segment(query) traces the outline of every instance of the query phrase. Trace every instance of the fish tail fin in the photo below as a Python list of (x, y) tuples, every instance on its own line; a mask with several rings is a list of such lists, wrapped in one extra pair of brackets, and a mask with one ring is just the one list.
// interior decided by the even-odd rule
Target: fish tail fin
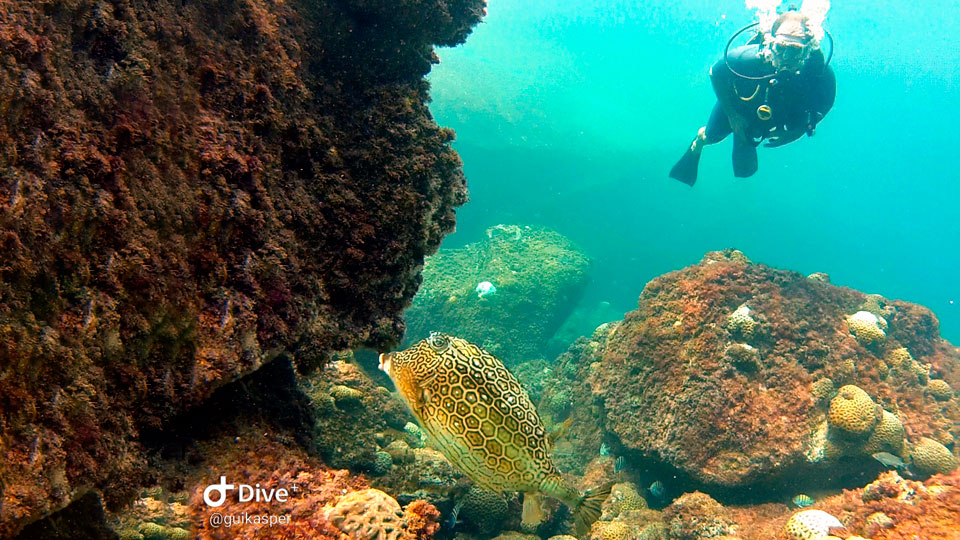
[(592, 523), (599, 519), (603, 502), (607, 499), (611, 491), (612, 483), (595, 489), (589, 490), (581, 494), (576, 504), (573, 509), (574, 521), (576, 534), (579, 538), (588, 532)]

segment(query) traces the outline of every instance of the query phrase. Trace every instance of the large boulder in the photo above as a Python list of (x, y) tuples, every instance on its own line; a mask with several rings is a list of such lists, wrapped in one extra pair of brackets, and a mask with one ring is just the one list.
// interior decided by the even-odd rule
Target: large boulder
[[(869, 455), (882, 451), (918, 460), (934, 447), (938, 456), (955, 448), (954, 439), (960, 432), (960, 401), (951, 389), (960, 387), (960, 353), (939, 336), (936, 317), (925, 307), (882, 298), (748, 261), (740, 252), (709, 253), (701, 263), (651, 280), (640, 297), (638, 309), (627, 314), (624, 320), (575, 345), (554, 370), (557, 381), (547, 384), (541, 404), (557, 420), (573, 415), (573, 433), (599, 429), (634, 456), (644, 456), (680, 470), (701, 485), (741, 486), (772, 481), (779, 477), (821, 467), (878, 466)], [(878, 325), (867, 340), (857, 333), (857, 323), (868, 319)], [(581, 453), (596, 452), (597, 435), (588, 448), (573, 448)], [(950, 459), (940, 459), (938, 469), (946, 469)]]
[(301, 370), (323, 362), (329, 352), (355, 346), (382, 347), (397, 341), (404, 330), (399, 314), (416, 292), (422, 261), (454, 226), (454, 208), (467, 199), (460, 160), (449, 144), (454, 134), (435, 125), (427, 108), (428, 84), (423, 79), (435, 57), (431, 46), (460, 43), (483, 14), (483, 0), (327, 1), (262, 2), (254, 0), (178, 1), (22, 0), (6, 2), (0, 23), (0, 315), (0, 537), (9, 537), (26, 524), (95, 489), (111, 507), (131, 498), (145, 475), (144, 440), (164, 429), (170, 418), (205, 400), (216, 388), (254, 371), (282, 351), (291, 352)]
[(454, 249), (444, 249), (427, 259), (423, 272), (424, 282), (406, 315), (407, 331), (404, 341), (411, 343), (427, 337), (432, 331), (440, 331), (466, 339), (483, 347), (512, 367), (522, 362), (544, 357), (549, 340), (578, 304), (588, 281), (589, 259), (567, 238), (549, 229), (512, 225), (499, 225), (487, 230), (488, 239)]

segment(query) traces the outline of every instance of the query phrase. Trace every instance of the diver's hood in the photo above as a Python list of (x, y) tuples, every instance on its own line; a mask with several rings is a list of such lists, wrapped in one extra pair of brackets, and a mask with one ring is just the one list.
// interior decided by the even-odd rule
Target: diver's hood
[(805, 46), (812, 45), (816, 45), (813, 32), (808, 26), (808, 18), (804, 15), (797, 11), (788, 11), (781, 15), (773, 25), (771, 31), (771, 36), (774, 41), (787, 45), (800, 45)]
[(768, 50), (769, 58), (778, 70), (797, 70), (803, 65), (810, 54), (819, 45), (815, 39), (812, 31), (808, 26), (808, 17), (797, 11), (787, 11), (781, 15), (773, 25), (770, 33), (765, 40)]

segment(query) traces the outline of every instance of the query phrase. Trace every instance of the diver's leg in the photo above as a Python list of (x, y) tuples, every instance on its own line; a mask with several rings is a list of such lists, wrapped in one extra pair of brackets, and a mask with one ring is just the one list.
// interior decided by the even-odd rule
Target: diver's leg
[(701, 132), (704, 138), (704, 144), (713, 144), (721, 141), (732, 133), (732, 128), (729, 120), (720, 103), (718, 102), (714, 106), (707, 124), (704, 128), (701, 128)]
[(732, 131), (728, 120), (719, 103), (714, 107), (706, 126), (700, 128), (697, 135), (684, 154), (671, 170), (669, 176), (687, 184), (693, 186), (697, 179), (699, 160), (703, 146), (718, 142), (726, 137)]
[(734, 139), (732, 160), (733, 164), (734, 176), (739, 178), (743, 178), (751, 176), (758, 170), (758, 162), (756, 146), (745, 138), (739, 135), (735, 135)]

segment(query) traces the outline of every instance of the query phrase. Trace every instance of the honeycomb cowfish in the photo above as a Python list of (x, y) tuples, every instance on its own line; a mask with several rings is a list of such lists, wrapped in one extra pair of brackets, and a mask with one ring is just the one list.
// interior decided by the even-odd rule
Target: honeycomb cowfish
[(518, 491), (524, 493), (523, 522), (534, 525), (542, 521), (540, 495), (559, 499), (572, 509), (577, 532), (582, 535), (600, 515), (602, 503), (609, 494), (610, 486), (582, 493), (565, 483), (549, 457), (546, 434), (538, 413), (525, 390), (499, 359), (466, 340), (436, 332), (406, 350), (380, 354), (380, 369), (388, 374), (416, 418), (441, 453), (480, 487), (496, 491)]

